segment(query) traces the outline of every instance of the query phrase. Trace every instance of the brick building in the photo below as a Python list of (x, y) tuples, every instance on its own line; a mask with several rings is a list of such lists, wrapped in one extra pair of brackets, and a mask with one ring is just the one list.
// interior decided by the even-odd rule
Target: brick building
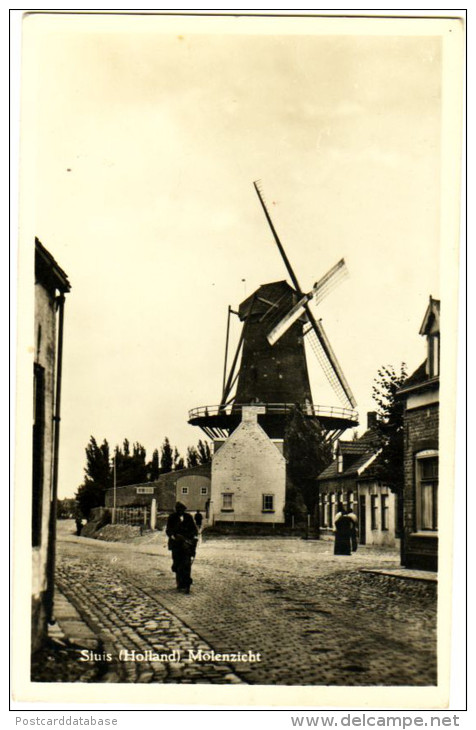
[(396, 547), (397, 543), (396, 532), (396, 497), (379, 477), (379, 456), (380, 452), (374, 428), (376, 415), (373, 411), (368, 416), (368, 429), (359, 439), (351, 441), (341, 440), (337, 442), (334, 461), (318, 476), (319, 492), (319, 521), (321, 536), (332, 536), (333, 525), (338, 503), (342, 502), (347, 509), (352, 509), (358, 518), (359, 534), (359, 542), (363, 544)]
[(425, 336), (427, 340), (427, 355), (425, 360), (407, 380), (398, 393), (405, 403), (404, 422), (404, 500), (402, 562), (405, 567), (429, 570), (437, 570), (438, 558), (438, 486), (439, 410), (440, 336), (440, 302), (431, 297), (420, 330), (420, 335)]
[[(205, 464), (160, 475), (157, 481), (116, 487), (116, 507), (125, 507), (149, 506), (154, 498), (157, 502), (157, 511), (172, 511), (177, 500), (184, 502), (190, 512), (198, 509), (205, 512), (210, 496), (210, 480), (211, 464)], [(110, 488), (106, 491), (105, 506), (112, 509), (114, 502), (114, 488)]]
[(32, 625), (31, 638), (32, 652), (42, 646), (47, 634), (47, 622), (53, 615), (56, 515), (60, 421), (63, 325), (65, 295), (71, 288), (67, 276), (39, 240), (35, 238), (35, 286), (33, 379), (34, 377), (32, 507)]
[(260, 406), (242, 406), (242, 422), (225, 441), (216, 440), (214, 455), (212, 461), (212, 489), (210, 509), (210, 518), (213, 523), (284, 524), (285, 489), (286, 485), (286, 462), (282, 452), (282, 439), (270, 439), (258, 422), (258, 415), (264, 410)]

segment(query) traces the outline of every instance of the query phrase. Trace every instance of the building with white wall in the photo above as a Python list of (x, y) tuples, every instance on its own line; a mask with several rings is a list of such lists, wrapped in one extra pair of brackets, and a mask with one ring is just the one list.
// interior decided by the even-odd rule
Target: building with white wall
[(282, 440), (270, 439), (258, 422), (258, 415), (263, 411), (261, 406), (243, 406), (241, 423), (226, 440), (216, 443), (212, 461), (211, 482), (210, 519), (211, 524), (224, 523), (254, 523), (283, 524), (286, 486), (286, 463), (283, 453)]

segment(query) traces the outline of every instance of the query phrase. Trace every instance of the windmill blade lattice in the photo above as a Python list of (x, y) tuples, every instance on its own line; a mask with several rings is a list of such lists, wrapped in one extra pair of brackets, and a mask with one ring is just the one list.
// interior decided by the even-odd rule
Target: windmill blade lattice
[(318, 304), (341, 282), (349, 276), (347, 268), (344, 259), (342, 259), (315, 285), (314, 302)]
[(334, 368), (330, 362), (312, 326), (309, 326), (309, 328), (305, 333), (305, 337), (318, 361), (325, 376), (337, 396), (344, 407), (354, 407), (346, 394), (337, 376)]

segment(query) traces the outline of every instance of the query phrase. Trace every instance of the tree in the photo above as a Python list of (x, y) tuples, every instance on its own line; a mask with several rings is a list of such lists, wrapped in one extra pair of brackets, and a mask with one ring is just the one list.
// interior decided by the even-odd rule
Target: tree
[(159, 476), (160, 472), (159, 463), (159, 454), (158, 449), (154, 449), (152, 459), (147, 465), (147, 480), (152, 482), (157, 480)]
[(173, 467), (174, 471), (176, 471), (184, 469), (184, 461), (183, 459), (180, 455), (177, 448), (175, 446), (173, 454)]
[(173, 451), (169, 440), (166, 436), (161, 448), (160, 465), (160, 473), (166, 473), (172, 471), (173, 467)]
[(187, 468), (196, 467), (199, 463), (199, 455), (197, 449), (193, 446), (187, 448), (187, 456), (186, 454)]
[(372, 392), (373, 398), (377, 406), (377, 418), (376, 431), (378, 440), (382, 450), (379, 460), (382, 481), (386, 483), (393, 492), (401, 494), (403, 490), (404, 476), (403, 464), (404, 432), (404, 402), (396, 396), (397, 392), (403, 385), (407, 378), (407, 368), (405, 363), (401, 363), (399, 372), (392, 366), (383, 366), (378, 370), (378, 374), (374, 381)]
[(399, 372), (392, 366), (383, 366), (378, 370), (378, 374), (374, 381), (372, 394), (377, 407), (377, 416), (376, 431), (379, 444), (382, 450), (378, 462), (378, 476), (390, 489), (397, 496), (397, 531), (401, 536), (403, 527), (403, 515), (404, 503), (403, 498), (404, 476), (404, 400), (397, 398), (397, 392), (403, 385), (407, 378), (407, 368), (405, 363), (401, 363)]
[(284, 452), (287, 462), (287, 472), (291, 485), (288, 482), (285, 511), (288, 517), (293, 509), (302, 511), (303, 504), (308, 513), (314, 516), (319, 495), (317, 477), (332, 460), (332, 444), (325, 440), (325, 431), (317, 420), (306, 417), (300, 407), (296, 405), (287, 420), (284, 441)]
[(211, 454), (209, 445), (207, 441), (202, 442), (201, 438), (198, 442), (197, 448), (199, 461), (199, 464), (208, 464), (211, 460)]
[(75, 497), (78, 503), (80, 511), (85, 517), (89, 517), (90, 512), (93, 507), (104, 506), (106, 489), (112, 485), (112, 476), (110, 464), (109, 449), (109, 445), (106, 439), (100, 446), (92, 435), (86, 449), (86, 457), (85, 479), (83, 484), (79, 487)]

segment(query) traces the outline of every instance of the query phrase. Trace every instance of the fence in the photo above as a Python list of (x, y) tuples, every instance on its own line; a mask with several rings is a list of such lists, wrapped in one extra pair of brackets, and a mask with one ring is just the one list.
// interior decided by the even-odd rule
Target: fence
[(150, 506), (138, 506), (136, 507), (116, 507), (111, 509), (112, 515), (112, 522), (116, 524), (139, 525), (149, 526), (151, 522), (151, 510)]

